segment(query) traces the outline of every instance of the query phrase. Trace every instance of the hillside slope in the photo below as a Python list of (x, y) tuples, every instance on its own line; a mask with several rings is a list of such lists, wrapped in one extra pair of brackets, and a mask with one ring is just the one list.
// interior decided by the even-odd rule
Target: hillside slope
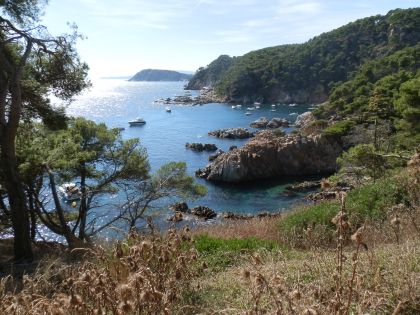
[[(336, 84), (349, 78), (352, 72), (358, 69), (361, 65), (370, 60), (382, 58), (408, 46), (412, 46), (420, 42), (420, 8), (394, 10), (383, 16), (379, 15), (361, 19), (329, 32), (320, 35), (302, 44), (284, 45), (257, 50), (236, 58), (227, 71), (219, 73), (215, 86), (219, 95), (228, 96), (231, 102), (252, 102), (256, 100), (267, 102), (321, 103), (327, 100), (330, 91)], [(200, 73), (200, 70), (190, 81), (194, 81)], [(211, 63), (206, 71), (211, 70)]]

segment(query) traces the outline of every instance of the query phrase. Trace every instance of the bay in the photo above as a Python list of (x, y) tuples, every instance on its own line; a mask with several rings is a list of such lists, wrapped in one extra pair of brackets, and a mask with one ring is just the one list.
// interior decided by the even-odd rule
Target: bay
[[(156, 99), (167, 98), (185, 94), (184, 87), (185, 82), (131, 82), (120, 79), (102, 79), (94, 82), (93, 87), (75, 100), (67, 109), (67, 113), (72, 116), (80, 116), (98, 122), (104, 122), (110, 127), (126, 128), (121, 134), (124, 139), (139, 138), (142, 144), (147, 150), (152, 172), (156, 170), (165, 163), (172, 161), (186, 161), (188, 168), (188, 173), (193, 176), (195, 170), (208, 164), (208, 157), (211, 153), (204, 152), (198, 153), (184, 148), (187, 142), (215, 143), (218, 148), (227, 151), (232, 144), (239, 147), (245, 144), (248, 140), (219, 139), (206, 135), (210, 131), (222, 128), (243, 127), (249, 128), (251, 122), (261, 117), (271, 118), (276, 117), (285, 118), (293, 123), (299, 113), (306, 112), (309, 106), (303, 105), (290, 106), (286, 104), (276, 106), (273, 113), (271, 104), (264, 104), (250, 115), (245, 115), (247, 105), (243, 105), (241, 109), (232, 109), (230, 104), (210, 104), (190, 106), (182, 105), (171, 105), (172, 112), (168, 113), (164, 110), (167, 105), (156, 103)], [(296, 180), (292, 178), (286, 178), (282, 180), (268, 180), (255, 183), (240, 184), (223, 184), (211, 183), (201, 179), (196, 179), (199, 183), (205, 185), (209, 191), (205, 196), (189, 203), (191, 206), (198, 205), (205, 205), (218, 212), (231, 211), (236, 213), (251, 214), (262, 211), (275, 211), (288, 209), (299, 197), (292, 198), (282, 195), (285, 185)], [(129, 127), (128, 121), (140, 117), (146, 121), (145, 125), (137, 127)], [(197, 91), (191, 91), (192, 95), (196, 95)], [(286, 132), (290, 132), (291, 128), (286, 128)]]

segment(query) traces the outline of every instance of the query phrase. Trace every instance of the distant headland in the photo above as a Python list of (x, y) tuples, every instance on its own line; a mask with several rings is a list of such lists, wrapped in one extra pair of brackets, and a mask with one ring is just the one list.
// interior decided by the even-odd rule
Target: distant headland
[(129, 81), (187, 81), (191, 79), (192, 75), (175, 71), (169, 70), (148, 69), (144, 69), (137, 73), (131, 78), (130, 77)]

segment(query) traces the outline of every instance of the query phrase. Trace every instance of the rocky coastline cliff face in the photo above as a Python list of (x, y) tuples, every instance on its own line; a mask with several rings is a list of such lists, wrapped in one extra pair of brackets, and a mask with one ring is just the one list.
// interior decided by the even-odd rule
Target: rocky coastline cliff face
[(283, 176), (303, 176), (328, 174), (337, 170), (336, 160), (343, 150), (339, 140), (333, 137), (328, 137), (321, 135), (299, 136), (301, 135), (288, 135), (279, 137), (268, 131), (265, 131), (260, 133), (243, 147), (224, 153), (219, 156), (203, 170), (197, 171), (197, 176), (213, 181), (237, 183), (263, 179), (275, 178), (279, 178)]

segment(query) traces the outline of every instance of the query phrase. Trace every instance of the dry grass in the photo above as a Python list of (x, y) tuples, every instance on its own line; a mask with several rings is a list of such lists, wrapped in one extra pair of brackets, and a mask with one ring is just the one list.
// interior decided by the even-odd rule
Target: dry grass
[(31, 276), (23, 276), (21, 291), (7, 291), (13, 281), (10, 277), (0, 279), (0, 314), (158, 314), (170, 314), (176, 309), (177, 301), (181, 299), (182, 292), (189, 289), (192, 277), (197, 276), (197, 252), (189, 245), (190, 239), (187, 233), (176, 233), (172, 231), (164, 238), (157, 237), (145, 239), (133, 233), (126, 242), (116, 244), (113, 253), (106, 252), (101, 248), (74, 250), (85, 253), (90, 258), (78, 264), (63, 265), (61, 261), (51, 261), (45, 264), (38, 272)]
[(265, 218), (254, 218), (250, 220), (241, 221), (241, 220), (228, 222), (221, 224), (208, 226), (199, 228), (192, 231), (192, 235), (200, 235), (205, 234), (215, 238), (228, 239), (242, 239), (250, 237), (253, 237), (264, 240), (275, 241), (279, 240), (279, 232), (278, 225), (279, 217), (269, 217)]
[[(290, 259), (290, 255), (260, 255), (260, 263), (252, 258), (244, 262), (243, 266), (232, 268), (224, 272), (208, 275), (204, 278), (200, 278), (201, 291), (195, 299), (201, 303), (201, 308), (195, 311), (207, 314), (325, 314), (339, 314), (335, 309), (336, 297), (336, 284), (334, 274), (337, 266), (336, 252), (332, 251), (322, 250), (304, 253), (297, 253), (297, 257)], [(362, 251), (358, 258), (358, 264), (353, 286), (353, 292), (350, 309), (355, 314), (415, 314), (420, 312), (420, 240), (412, 240), (400, 245), (385, 245), (372, 251)], [(343, 252), (347, 259), (343, 269), (344, 288), (341, 295), (347, 298), (349, 291), (348, 281), (353, 275), (352, 252), (350, 249)], [(279, 309), (274, 301), (281, 305)], [(395, 312), (399, 304), (401, 308)]]

